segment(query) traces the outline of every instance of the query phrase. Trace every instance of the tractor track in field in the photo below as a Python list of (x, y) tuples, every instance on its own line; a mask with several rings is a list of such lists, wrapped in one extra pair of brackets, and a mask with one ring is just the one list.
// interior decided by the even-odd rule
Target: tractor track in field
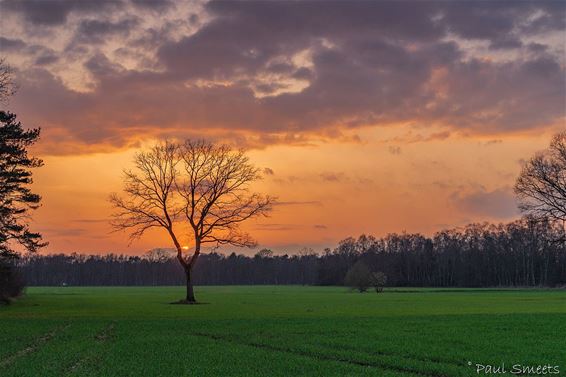
[(0, 368), (6, 368), (15, 361), (20, 358), (35, 352), (39, 350), (43, 346), (54, 338), (58, 334), (66, 330), (71, 324), (67, 324), (63, 326), (58, 326), (53, 329), (40, 337), (33, 340), (33, 343), (0, 361)]
[(463, 364), (453, 360), (440, 358), (430, 358), (413, 355), (409, 356), (403, 356), (398, 353), (385, 351), (381, 350), (371, 351), (360, 350), (360, 349), (349, 345), (343, 344), (339, 345), (328, 343), (317, 343), (317, 345), (321, 345), (325, 348), (330, 349), (335, 349), (337, 347), (358, 352), (362, 352), (366, 354), (374, 354), (384, 356), (399, 357), (413, 361), (430, 362), (438, 364), (450, 365), (452, 366), (461, 367)]
[[(98, 332), (93, 336), (97, 344), (103, 344), (114, 337), (114, 330), (116, 322), (113, 321)], [(92, 353), (87, 351), (87, 355), (78, 359), (69, 367), (67, 369), (65, 376), (73, 375), (80, 367), (93, 358)]]
[(352, 360), (344, 358), (337, 358), (309, 352), (304, 352), (282, 347), (278, 347), (255, 342), (240, 342), (228, 337), (217, 335), (202, 333), (189, 333), (191, 335), (234, 344), (247, 346), (284, 353), (288, 353), (313, 359), (338, 362), (351, 365), (373, 368), (383, 370), (387, 370), (406, 373), (424, 377), (453, 377), (452, 375), (436, 372), (425, 372), (406, 367), (389, 365), (377, 362), (371, 362)]
[[(437, 357), (424, 357), (416, 355), (406, 356), (402, 356), (401, 354), (384, 350), (376, 350), (368, 351), (362, 350), (361, 352), (368, 354), (375, 354), (385, 356), (399, 357), (415, 361), (430, 362), (439, 364), (452, 365), (457, 367), (461, 367), (462, 363), (458, 361), (452, 359)], [(330, 349), (348, 349), (353, 351), (360, 352), (359, 348), (346, 344), (337, 344), (325, 342), (320, 342), (315, 345), (321, 345), (325, 348)], [(328, 332), (291, 332), (287, 335), (308, 336), (315, 334), (323, 334), (327, 336)], [(274, 336), (269, 337), (276, 337), (276, 335), (272, 335)]]
[(116, 323), (117, 322), (113, 321), (99, 332), (95, 335), (95, 338), (98, 342), (103, 343), (110, 339), (114, 336), (114, 330)]

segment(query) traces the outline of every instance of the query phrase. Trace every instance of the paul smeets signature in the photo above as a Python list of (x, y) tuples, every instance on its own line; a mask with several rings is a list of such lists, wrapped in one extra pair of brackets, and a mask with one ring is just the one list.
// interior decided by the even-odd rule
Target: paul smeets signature
[(467, 365), (475, 367), (476, 374), (481, 375), (513, 374), (514, 375), (556, 375), (560, 374), (560, 366), (549, 364), (532, 365), (514, 364), (509, 366), (504, 363), (495, 365), (475, 363), (469, 361)]

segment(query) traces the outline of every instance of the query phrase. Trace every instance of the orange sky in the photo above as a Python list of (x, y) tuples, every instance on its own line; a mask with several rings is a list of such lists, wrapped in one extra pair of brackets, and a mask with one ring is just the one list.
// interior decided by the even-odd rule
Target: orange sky
[(497, 3), (369, 2), (331, 3), (322, 10), (307, 2), (188, 2), (176, 3), (123, 1), (119, 2), (62, 2), (60, 6), (46, 8), (33, 2), (1, 2), (3, 25), (0, 35), (0, 52), (14, 68), (19, 90), (5, 107), (16, 113), (25, 126), (42, 126), (42, 139), (33, 152), (44, 159), (46, 165), (36, 171), (34, 189), (43, 196), (43, 205), (34, 215), (34, 226), (51, 243), (44, 252), (120, 253), (139, 254), (152, 248), (172, 246), (163, 232), (155, 231), (129, 246), (126, 233), (110, 233), (108, 194), (120, 190), (122, 170), (129, 167), (134, 152), (164, 138), (208, 138), (247, 147), (252, 161), (266, 172), (256, 189), (280, 198), (271, 216), (245, 225), (262, 246), (292, 253), (305, 246), (320, 251), (348, 236), (408, 231), (428, 233), (477, 221), (508, 221), (518, 216), (512, 189), (522, 161), (547, 145), (553, 132), (565, 129), (565, 52), (564, 3), (539, 2)]
[[(256, 165), (274, 171), (255, 186), (257, 190), (277, 196), (280, 202), (269, 218), (251, 222), (245, 227), (257, 238), (261, 246), (271, 247), (279, 251), (295, 251), (307, 245), (316, 249), (334, 245), (342, 238), (363, 233), (378, 235), (400, 231), (432, 233), (442, 228), (457, 226), (476, 221), (506, 221), (517, 217), (512, 189), (522, 159), (545, 147), (551, 134), (506, 137), (502, 139), (469, 138), (456, 136), (441, 140), (403, 144), (383, 141), (385, 135), (398, 129), (369, 129), (363, 131), (362, 142), (353, 143), (328, 141), (306, 146), (280, 145), (250, 150), (249, 154)], [(50, 245), (47, 250), (51, 252), (98, 252), (107, 251), (137, 253), (156, 247), (169, 246), (167, 234), (156, 230), (128, 247), (126, 234), (110, 232), (108, 221), (111, 209), (107, 200), (108, 193), (121, 190), (121, 170), (128, 167), (135, 149), (126, 149), (121, 151), (73, 156), (45, 156), (45, 166), (36, 172), (35, 189), (44, 196), (42, 208), (35, 215), (36, 228), (43, 232)]]

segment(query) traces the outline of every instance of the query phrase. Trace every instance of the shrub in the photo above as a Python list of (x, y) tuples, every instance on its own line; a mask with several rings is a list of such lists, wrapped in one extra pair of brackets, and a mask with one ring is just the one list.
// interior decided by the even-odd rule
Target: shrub
[(376, 293), (382, 292), (383, 291), (383, 287), (386, 285), (387, 281), (387, 277), (384, 272), (379, 271), (377, 272), (373, 272), (372, 275), (372, 284), (376, 291)]
[(372, 275), (369, 269), (366, 264), (362, 261), (357, 261), (348, 271), (345, 277), (344, 284), (352, 289), (356, 289), (360, 292), (365, 292), (372, 284)]

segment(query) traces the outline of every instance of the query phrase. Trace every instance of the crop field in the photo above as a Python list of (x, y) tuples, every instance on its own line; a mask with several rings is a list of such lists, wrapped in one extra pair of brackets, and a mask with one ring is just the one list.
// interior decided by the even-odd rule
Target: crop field
[(381, 294), (348, 292), (345, 288), (256, 286), (252, 287), (198, 287), (196, 292), (203, 305), (169, 305), (184, 295), (181, 287), (91, 288), (66, 287), (52, 288), (29, 288), (26, 296), (9, 307), (0, 307), (0, 376), (6, 376), (378, 376), (477, 376), (477, 364), (504, 367), (509, 376), (513, 365), (527, 366), (552, 365), (562, 374), (566, 373), (566, 290), (390, 289)]

